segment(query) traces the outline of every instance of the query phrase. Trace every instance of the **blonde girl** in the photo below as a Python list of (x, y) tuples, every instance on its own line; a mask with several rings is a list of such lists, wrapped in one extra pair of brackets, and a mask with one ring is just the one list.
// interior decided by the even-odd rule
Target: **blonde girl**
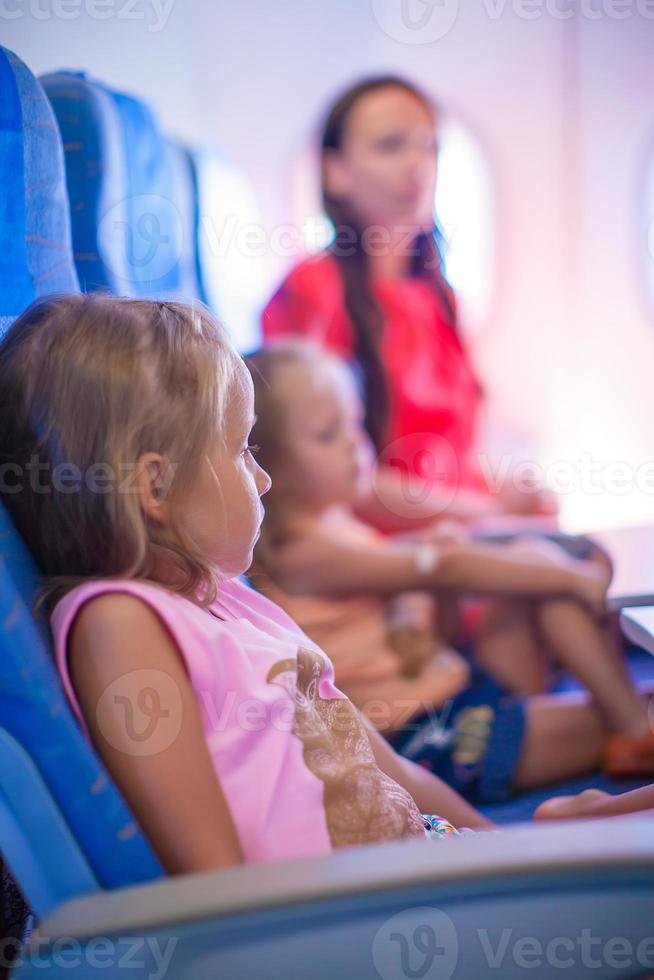
[(58, 668), (73, 709), (166, 868), (171, 873), (328, 853), (338, 847), (456, 832), (450, 823), (420, 816), (439, 812), (457, 826), (483, 827), (488, 822), (432, 774), (397, 756), (337, 688), (329, 659), (278, 607), (237, 580), (250, 564), (271, 480), (253, 458), (249, 437), (255, 419), (251, 378), (224, 332), (206, 310), (177, 304), (78, 295), (54, 298), (34, 304), (14, 324), (0, 343), (0, 435), (1, 499), (42, 570)]

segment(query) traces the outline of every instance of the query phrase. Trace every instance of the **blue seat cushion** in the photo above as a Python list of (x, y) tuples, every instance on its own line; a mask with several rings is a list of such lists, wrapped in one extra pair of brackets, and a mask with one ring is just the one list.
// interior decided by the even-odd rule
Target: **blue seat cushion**
[(0, 222), (0, 337), (11, 322), (35, 299), (49, 293), (77, 291), (78, 285), (71, 248), (69, 209), (64, 176), (63, 152), (58, 128), (50, 105), (40, 84), (20, 59), (10, 51), (0, 46)]
[(189, 211), (187, 186), (179, 183), (179, 164), (148, 106), (137, 98), (115, 91), (82, 73), (60, 72), (43, 76), (42, 81), (60, 127), (65, 151), (66, 179), (71, 206), (74, 252), (81, 287), (85, 292), (104, 288), (119, 295), (192, 301), (200, 296), (194, 262), (185, 261), (185, 251), (193, 241), (193, 215)]
[(37, 626), (31, 613), (34, 587), (39, 583), (38, 573), (4, 508), (0, 503), (0, 725), (19, 741), (34, 761), (100, 884), (109, 889), (158, 878), (164, 872), (110, 778), (76, 723), (64, 694), (50, 649), (47, 629)]

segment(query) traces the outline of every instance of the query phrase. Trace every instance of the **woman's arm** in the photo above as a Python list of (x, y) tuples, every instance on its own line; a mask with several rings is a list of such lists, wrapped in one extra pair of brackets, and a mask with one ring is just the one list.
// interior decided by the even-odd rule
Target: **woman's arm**
[(433, 523), (435, 515), (469, 521), (482, 518), (498, 517), (506, 512), (498, 497), (461, 489), (453, 493), (449, 488), (436, 485), (425, 495), (424, 480), (381, 465), (374, 472), (374, 484), (356, 509), (360, 516), (373, 526), (385, 532), (412, 532), (425, 525)]
[(421, 812), (429, 814), (437, 814), (446, 818), (456, 827), (485, 828), (491, 827), (492, 823), (468, 803), (453, 789), (422, 767), (398, 755), (363, 715), (362, 717), (369, 734), (370, 742), (379, 768), (408, 792), (413, 798)]
[(69, 661), (72, 682), (95, 747), (134, 814), (165, 869), (171, 874), (214, 869), (242, 863), (243, 858), (236, 831), (209, 753), (196, 700), (177, 646), (155, 613), (141, 600), (126, 594), (106, 594), (87, 602), (76, 619), (69, 643)]

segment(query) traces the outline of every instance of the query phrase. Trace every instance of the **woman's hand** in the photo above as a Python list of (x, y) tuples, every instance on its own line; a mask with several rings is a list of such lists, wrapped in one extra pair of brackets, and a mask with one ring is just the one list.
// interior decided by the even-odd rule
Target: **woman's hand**
[(502, 487), (497, 495), (500, 511), (508, 515), (531, 516), (556, 516), (559, 511), (558, 501), (554, 493), (547, 488), (543, 488), (536, 483), (531, 484), (522, 480), (522, 485), (519, 489), (510, 483)]

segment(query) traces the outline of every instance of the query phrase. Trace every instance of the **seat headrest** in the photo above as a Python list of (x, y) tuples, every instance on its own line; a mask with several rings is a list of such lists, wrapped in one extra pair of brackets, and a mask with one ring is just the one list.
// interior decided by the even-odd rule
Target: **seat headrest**
[(64, 142), (67, 187), (71, 205), (73, 243), (79, 280), (83, 291), (106, 289), (119, 295), (191, 301), (200, 296), (194, 263), (186, 260), (189, 243), (193, 244), (193, 216), (189, 214), (186, 175), (148, 106), (137, 98), (115, 91), (81, 73), (59, 72), (41, 78), (58, 122)]
[(9, 50), (0, 47), (0, 218), (0, 337), (14, 319), (34, 300), (50, 293), (78, 291), (78, 286), (71, 246), (70, 223), (61, 138), (51, 107), (41, 85), (21, 60)]

